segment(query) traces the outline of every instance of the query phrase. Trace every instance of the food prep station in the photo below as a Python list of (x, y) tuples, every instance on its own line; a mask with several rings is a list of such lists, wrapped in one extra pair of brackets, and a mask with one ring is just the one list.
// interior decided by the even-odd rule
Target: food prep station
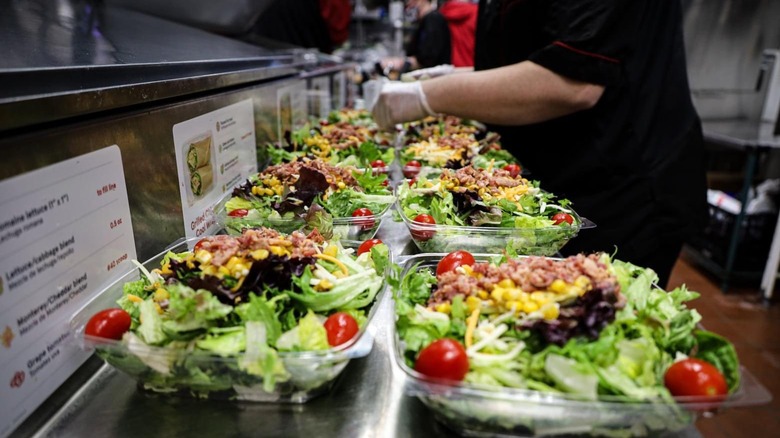
[[(281, 139), (280, 95), (293, 89), (306, 111), (288, 117), (324, 116), (322, 108), (339, 108), (355, 103), (355, 91), (347, 79), (354, 66), (309, 50), (267, 50), (125, 9), (76, 1), (62, 1), (56, 14), (37, 0), (18, 5), (0, 23), (0, 44), (14, 48), (0, 66), (0, 147), (5, 157), (0, 163), (0, 181), (114, 145), (121, 151), (136, 257), (144, 261), (184, 236), (189, 225), (182, 217), (184, 209), (171, 129), (177, 123), (248, 100), (252, 101), (258, 163), (266, 161), (263, 145)], [(382, 297), (361, 348), (371, 351), (365, 358), (352, 360), (326, 393), (303, 404), (232, 402), (169, 396), (142, 391), (134, 380), (92, 355), (61, 386), (9, 433), (13, 436), (256, 436), (328, 436), (391, 437), (456, 436), (456, 432), (443, 426), (417, 397), (410, 394), (411, 383), (395, 360), (392, 300), (388, 290)], [(405, 224), (386, 213), (376, 235), (389, 246), (397, 263), (418, 252)], [(769, 397), (760, 385), (748, 378), (745, 383), (756, 400)], [(663, 436), (700, 436), (693, 426)], [(547, 430), (551, 434), (578, 434), (588, 430)], [(396, 182), (402, 177), (398, 163), (390, 169)], [(13, 400), (3, 397), (3, 407), (8, 407)], [(560, 417), (571, 415), (561, 408)], [(39, 35), (35, 29), (50, 30)]]

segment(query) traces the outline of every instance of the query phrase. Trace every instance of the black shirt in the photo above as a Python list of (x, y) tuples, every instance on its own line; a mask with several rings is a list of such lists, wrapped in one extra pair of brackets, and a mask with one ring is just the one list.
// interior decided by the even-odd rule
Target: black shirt
[(681, 8), (678, 0), (481, 0), (475, 55), (475, 69), (487, 69), (529, 60), (567, 78), (606, 86), (605, 91), (594, 108), (542, 123), (519, 127), (491, 127), (502, 134), (504, 146), (515, 154), (540, 182), (542, 188), (573, 200), (575, 210), (598, 224), (596, 230), (585, 230), (565, 248), (570, 251), (595, 250), (617, 251), (621, 258), (639, 260), (666, 238), (681, 240), (707, 217), (700, 125), (690, 98), (683, 45)]
[(442, 14), (435, 10), (423, 16), (413, 36), (407, 51), (407, 56), (414, 56), (417, 60), (421, 68), (433, 67), (438, 65), (451, 63), (451, 38), (448, 23)]

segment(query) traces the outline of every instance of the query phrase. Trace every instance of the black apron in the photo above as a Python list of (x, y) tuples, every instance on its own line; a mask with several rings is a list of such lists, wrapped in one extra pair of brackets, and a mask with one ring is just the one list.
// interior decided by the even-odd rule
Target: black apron
[[(565, 252), (618, 250), (618, 257), (662, 271), (669, 270), (683, 239), (702, 226), (706, 218), (706, 186), (700, 123), (690, 98), (682, 35), (682, 17), (679, 1), (672, 0), (481, 0), (475, 54), (475, 69), (482, 70), (529, 60), (558, 74), (579, 81), (604, 85), (606, 90), (594, 108), (546, 122), (516, 127), (490, 126), (502, 135), (502, 142), (541, 183), (542, 188), (572, 200), (575, 211), (599, 224), (595, 230), (585, 230), (564, 248)], [(653, 260), (660, 253), (675, 253), (660, 260)], [(676, 250), (663, 250), (671, 241)]]

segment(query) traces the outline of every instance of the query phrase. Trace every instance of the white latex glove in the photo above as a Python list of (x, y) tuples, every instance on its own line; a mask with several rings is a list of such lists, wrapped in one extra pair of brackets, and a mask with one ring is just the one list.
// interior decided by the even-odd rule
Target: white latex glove
[(428, 79), (448, 75), (456, 71), (453, 65), (444, 64), (432, 67), (416, 70), (406, 73), (401, 76), (401, 80), (405, 82)]
[(399, 123), (417, 120), (430, 116), (437, 116), (438, 114), (433, 111), (428, 103), (420, 82), (411, 82), (407, 83), (399, 82), (389, 82), (383, 85), (376, 102), (372, 110), (373, 117), (381, 129), (389, 130)]

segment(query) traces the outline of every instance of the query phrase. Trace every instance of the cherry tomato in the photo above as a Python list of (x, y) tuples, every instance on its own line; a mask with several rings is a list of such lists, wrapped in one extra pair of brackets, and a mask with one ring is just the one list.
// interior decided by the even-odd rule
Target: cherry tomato
[(204, 245), (207, 241), (207, 239), (200, 239), (194, 246), (194, 251), (198, 251), (202, 249)]
[(358, 247), (357, 251), (357, 255), (360, 255), (366, 252), (369, 252), (371, 248), (375, 246), (383, 243), (382, 240), (374, 238), (375, 239), (370, 239), (365, 241)]
[(419, 173), (421, 169), (421, 163), (416, 160), (412, 160), (407, 163), (403, 168), (403, 175), (407, 178), (411, 178), (416, 177)]
[(693, 358), (689, 358), (674, 363), (667, 370), (664, 376), (664, 384), (673, 396), (706, 396), (722, 398), (728, 393), (728, 386), (724, 377), (716, 367), (705, 361)]
[(475, 264), (475, 260), (472, 254), (463, 250), (459, 250), (450, 253), (440, 260), (437, 266), (436, 275), (438, 276), (450, 271), (454, 270), (458, 267), (465, 265), (473, 266)]
[(418, 214), (413, 220), (414, 224), (411, 233), (414, 238), (421, 241), (426, 241), (433, 237), (435, 231), (432, 226), (436, 224), (435, 220), (431, 215), (427, 214)]
[(460, 343), (452, 339), (444, 338), (435, 341), (423, 349), (420, 353), (414, 365), (414, 369), (418, 372), (432, 378), (460, 381), (463, 380), (469, 369), (469, 363), (466, 351)]
[(386, 163), (382, 160), (375, 160), (370, 163), (370, 166), (375, 170), (380, 173), (386, 173), (386, 167), (387, 167)]
[(123, 334), (129, 330), (132, 321), (130, 315), (124, 310), (117, 308), (112, 308), (98, 312), (90, 318), (85, 327), (85, 334), (91, 336), (110, 339), (121, 340)]
[(345, 343), (352, 339), (359, 331), (359, 327), (355, 319), (350, 315), (344, 312), (337, 312), (328, 317), (324, 324), (324, 326), (327, 332), (328, 343), (332, 346), (337, 346)]
[(235, 217), (244, 217), (248, 215), (248, 210), (246, 209), (235, 209), (228, 213), (228, 216)]
[(516, 178), (521, 172), (521, 167), (517, 164), (512, 163), (504, 166), (503, 169), (509, 172), (512, 178)]
[(366, 208), (358, 208), (352, 213), (352, 217), (359, 218), (365, 217), (365, 219), (357, 219), (354, 223), (360, 226), (362, 230), (367, 230), (371, 229), (374, 225), (375, 221), (373, 217), (373, 213), (370, 209)]
[(559, 212), (552, 216), (552, 220), (554, 224), (554, 225), (558, 225), (564, 222), (565, 222), (570, 225), (573, 223), (573, 217), (567, 213)]
[(411, 179), (410, 179), (408, 183), (411, 188), (417, 181), (417, 177), (416, 176)]
[(389, 185), (389, 181), (390, 180), (386, 179), (380, 184), (383, 186), (387, 187)]

